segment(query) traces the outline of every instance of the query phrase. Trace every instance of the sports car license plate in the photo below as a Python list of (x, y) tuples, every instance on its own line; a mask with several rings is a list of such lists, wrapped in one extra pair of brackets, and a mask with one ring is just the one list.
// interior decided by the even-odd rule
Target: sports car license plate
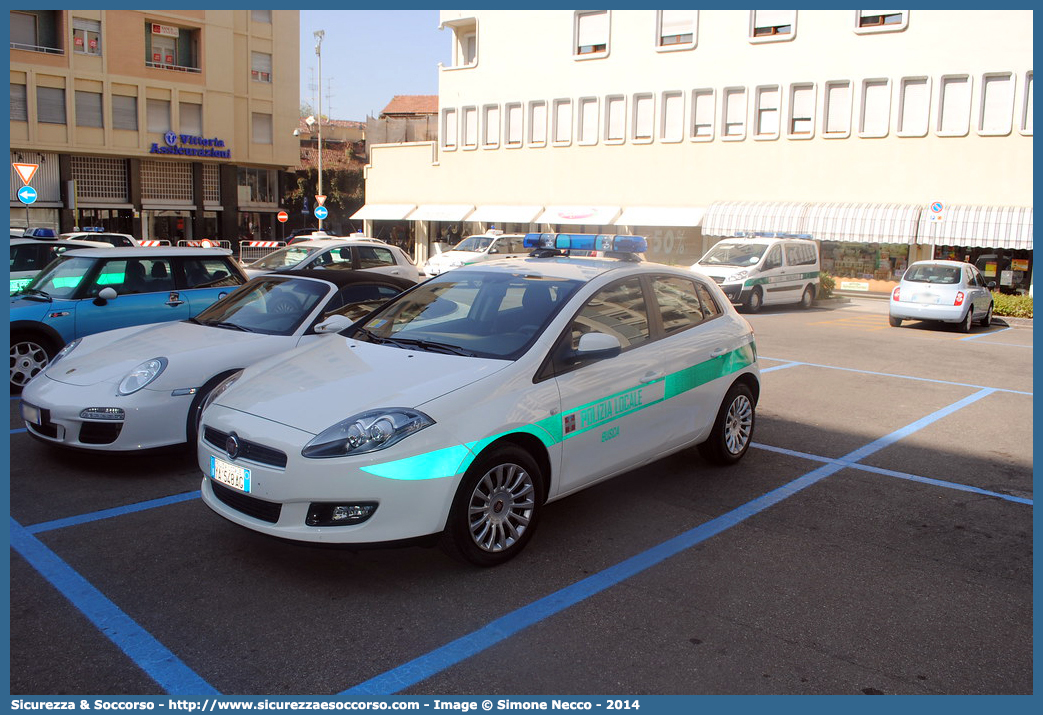
[(221, 483), (247, 493), (251, 492), (251, 470), (233, 465), (215, 457), (211, 456), (210, 461), (210, 477)]
[(21, 411), (23, 420), (31, 424), (37, 425), (41, 425), (41, 413), (39, 408), (24, 402), (21, 402)]

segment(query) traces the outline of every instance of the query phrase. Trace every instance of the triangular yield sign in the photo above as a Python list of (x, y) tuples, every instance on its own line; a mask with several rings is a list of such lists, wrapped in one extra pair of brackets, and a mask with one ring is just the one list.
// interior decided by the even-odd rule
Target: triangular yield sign
[(315, 198), (318, 206), (323, 206), (324, 202), (327, 197), (326, 195), (315, 195)]
[(36, 164), (18, 163), (13, 163), (12, 165), (22, 180), (25, 185), (28, 185), (40, 165)]

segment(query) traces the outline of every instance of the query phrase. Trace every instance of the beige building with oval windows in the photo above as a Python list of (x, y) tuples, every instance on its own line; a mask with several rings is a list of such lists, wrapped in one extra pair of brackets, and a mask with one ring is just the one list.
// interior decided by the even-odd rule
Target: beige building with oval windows
[(753, 231), (807, 233), (821, 242), (824, 266), (851, 290), (885, 290), (912, 260), (938, 255), (978, 261), (1011, 291), (1030, 287), (1032, 248), (1032, 161), (1033, 16), (1031, 11), (915, 10), (597, 10), (471, 11), (443, 10), (440, 24), (453, 48), (453, 65), (440, 67), (438, 141), (371, 146), (366, 205), (354, 218), (367, 220), (368, 230), (385, 221), (410, 221), (420, 259), (449, 227), (465, 234), (487, 230), (635, 233), (649, 237), (649, 259), (688, 265), (722, 237)]
[(23, 180), (11, 169), (11, 224), (51, 227), (63, 231), (94, 225), (152, 240), (270, 238), (276, 235), (280, 175), (299, 162), (299, 140), (292, 135), (299, 119), (299, 11), (261, 10), (106, 11), (12, 10), (10, 62), (11, 111), (10, 142), (11, 162), (39, 165), (31, 183), (39, 199), (27, 207), (17, 197)]

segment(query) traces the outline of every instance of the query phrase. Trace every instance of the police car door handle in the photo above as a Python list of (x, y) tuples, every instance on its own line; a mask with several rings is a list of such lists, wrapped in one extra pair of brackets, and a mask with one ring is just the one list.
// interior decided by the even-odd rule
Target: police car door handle
[(711, 358), (718, 357), (724, 354), (728, 351), (726, 347), (719, 347), (715, 349), (710, 353)]
[(665, 371), (648, 371), (641, 379), (641, 383), (651, 383), (657, 381), (665, 376)]

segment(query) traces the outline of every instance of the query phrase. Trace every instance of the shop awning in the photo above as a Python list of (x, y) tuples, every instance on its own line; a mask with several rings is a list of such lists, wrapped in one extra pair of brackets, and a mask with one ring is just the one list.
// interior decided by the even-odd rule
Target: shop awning
[(894, 244), (911, 244), (915, 242), (921, 207), (917, 205), (862, 203), (824, 203), (808, 205), (802, 232), (819, 241)]
[(366, 204), (358, 211), (353, 214), (350, 218), (354, 220), (402, 220), (412, 211), (416, 208), (416, 204)]
[(700, 225), (707, 210), (703, 207), (626, 207), (615, 221), (616, 226), (657, 226), (692, 227)]
[(514, 223), (527, 224), (535, 222), (536, 218), (544, 210), (544, 206), (495, 205), (479, 206), (468, 219), (472, 221)]
[(408, 220), (413, 221), (439, 221), (458, 222), (464, 220), (473, 212), (475, 207), (472, 205), (445, 205), (438, 204), (434, 205), (419, 205), (414, 212), (408, 215)]
[(702, 234), (712, 236), (733, 236), (738, 233), (756, 231), (770, 232), (803, 233), (804, 217), (808, 203), (772, 202), (714, 202), (709, 206), (702, 220)]
[(612, 206), (548, 206), (535, 222), (542, 224), (560, 224), (598, 226), (608, 226), (613, 224), (620, 211), (620, 207)]
[(1033, 250), (1033, 207), (976, 206), (972, 205), (945, 206), (937, 215), (927, 207), (922, 208), (919, 220), (918, 243), (933, 245), (951, 245), (969, 247), (1019, 249)]

